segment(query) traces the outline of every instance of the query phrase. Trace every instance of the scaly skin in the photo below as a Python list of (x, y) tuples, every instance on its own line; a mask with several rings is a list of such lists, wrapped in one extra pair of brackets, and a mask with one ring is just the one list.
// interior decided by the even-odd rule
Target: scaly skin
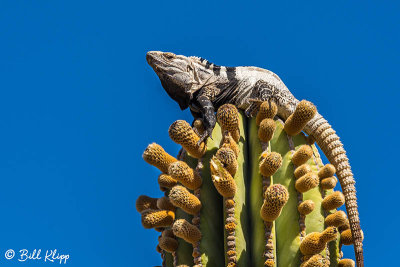
[[(271, 71), (255, 67), (224, 67), (213, 64), (204, 59), (196, 57), (187, 57), (167, 52), (151, 51), (147, 53), (147, 60), (159, 77), (164, 88), (172, 99), (176, 100), (182, 110), (189, 107), (195, 119), (201, 119), (206, 129), (198, 143), (200, 143), (209, 137), (216, 122), (215, 110), (223, 104), (233, 104), (238, 108), (245, 111), (248, 116), (254, 116), (258, 108), (260, 101), (273, 101), (278, 107), (278, 116), (285, 121), (294, 111), (299, 101), (292, 94), (278, 76)], [(330, 162), (334, 165), (344, 196), (354, 244), (357, 266), (364, 267), (362, 239), (356, 196), (355, 183), (349, 162), (342, 144), (335, 132), (327, 121), (318, 112), (305, 126), (304, 131), (314, 138)]]

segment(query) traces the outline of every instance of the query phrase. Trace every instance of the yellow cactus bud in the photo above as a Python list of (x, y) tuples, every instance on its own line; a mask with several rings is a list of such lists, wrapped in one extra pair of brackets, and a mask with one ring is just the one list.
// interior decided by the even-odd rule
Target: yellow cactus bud
[(274, 267), (275, 265), (275, 261), (272, 259), (268, 259), (264, 262), (264, 266), (267, 267)]
[(157, 201), (157, 205), (158, 209), (163, 210), (168, 210), (175, 211), (176, 209), (176, 207), (172, 204), (168, 198), (169, 197), (163, 197), (158, 199)]
[(162, 227), (166, 227), (170, 226), (173, 222), (175, 218), (175, 213), (171, 211), (165, 210), (157, 210), (147, 209), (141, 213), (142, 217), (142, 223), (143, 227), (148, 229), (151, 228)]
[(276, 152), (263, 152), (260, 157), (260, 159), (259, 170), (262, 175), (268, 177), (268, 176), (272, 176), (280, 167), (282, 163), (282, 158), (280, 154)]
[(178, 160), (174, 157), (165, 152), (165, 150), (159, 145), (155, 143), (152, 143), (146, 148), (142, 156), (145, 161), (150, 164), (158, 168), (161, 172), (166, 173), (168, 172), (168, 168), (170, 164)]
[(232, 197), (235, 195), (236, 191), (236, 184), (233, 178), (228, 171), (224, 168), (222, 163), (219, 159), (214, 156), (213, 156), (210, 162), (210, 168), (212, 176), (212, 180), (218, 192), (224, 197)]
[(318, 175), (320, 179), (331, 177), (335, 174), (336, 170), (334, 166), (331, 164), (327, 164), (321, 168), (318, 173)]
[(293, 114), (290, 115), (285, 122), (284, 129), (288, 135), (293, 136), (299, 134), (303, 129), (308, 122), (313, 118), (317, 111), (316, 107), (310, 102), (305, 100), (302, 100), (297, 106)]
[(325, 197), (322, 202), (321, 205), (325, 210), (332, 210), (337, 208), (341, 206), (345, 203), (345, 199), (343, 195), (340, 191), (336, 191), (331, 194)]
[(175, 234), (174, 236), (172, 229), (166, 229), (162, 232), (162, 236), (167, 237), (175, 238)]
[(314, 210), (315, 206), (315, 203), (311, 200), (305, 200), (298, 206), (298, 210), (300, 214), (305, 215), (309, 214), (310, 213)]
[(258, 127), (262, 121), (263, 120), (267, 118), (272, 119), (276, 116), (278, 110), (277, 105), (273, 102), (268, 101), (264, 101), (260, 106), (259, 110), (256, 117), (256, 123)]
[(306, 236), (303, 240), (300, 245), (300, 251), (301, 251), (303, 255), (310, 255), (317, 254), (321, 252), (325, 249), (327, 243), (331, 241), (336, 239), (338, 231), (336, 227), (327, 227), (322, 233), (316, 232), (311, 233)]
[(231, 134), (227, 133), (229, 134), (223, 136), (220, 147), (226, 147), (232, 149), (234, 152), (237, 159), (238, 156), (240, 151), (238, 145), (232, 137)]
[[(340, 242), (344, 245), (349, 245), (354, 244), (354, 240), (352, 236), (351, 229), (348, 229), (341, 232), (340, 237)], [(362, 240), (364, 239), (364, 235), (362, 229), (361, 232)]]
[(301, 165), (295, 169), (294, 174), (296, 178), (297, 179), (308, 173), (312, 171), (311, 167), (309, 167), (311, 166), (307, 164), (303, 164)]
[(177, 181), (169, 175), (164, 173), (159, 175), (158, 180), (159, 186), (165, 188), (171, 188), (177, 184)]
[(191, 155), (196, 158), (201, 158), (205, 154), (206, 150), (206, 146), (204, 142), (198, 144), (200, 137), (194, 132), (189, 123), (183, 120), (178, 120), (171, 124), (169, 131), (169, 135), (171, 139), (175, 142), (179, 144)]
[(302, 193), (306, 192), (315, 187), (318, 186), (319, 182), (319, 178), (318, 178), (317, 174), (310, 172), (297, 179), (295, 183), (295, 187), (298, 192)]
[(272, 138), (276, 128), (275, 120), (271, 119), (268, 118), (263, 120), (262, 121), (259, 126), (258, 132), (258, 136), (261, 141), (264, 142), (269, 142)]
[(336, 211), (335, 213), (328, 215), (325, 219), (325, 225), (328, 226), (332, 226), (339, 227), (348, 223), (348, 220), (346, 215), (344, 211)]
[(157, 198), (153, 198), (145, 195), (141, 195), (137, 198), (136, 203), (136, 208), (139, 213), (147, 209), (157, 209)]
[(217, 120), (221, 127), (222, 132), (228, 131), (236, 142), (238, 142), (240, 138), (239, 123), (239, 116), (237, 108), (234, 105), (230, 104), (224, 104), (218, 109), (217, 114)]
[(299, 166), (306, 163), (312, 156), (313, 155), (313, 151), (310, 145), (303, 145), (293, 154), (292, 161), (294, 165)]
[(341, 259), (338, 264), (338, 267), (355, 267), (355, 262), (351, 259)]
[(217, 151), (217, 152), (215, 156), (220, 160), (226, 170), (233, 176), (234, 176), (238, 168), (238, 164), (235, 153), (234, 152), (231, 148), (223, 147)]
[(261, 216), (264, 221), (271, 222), (278, 218), (284, 205), (287, 203), (289, 196), (288, 190), (282, 185), (278, 184), (274, 184), (267, 189), (265, 193), (265, 198), (263, 204), (261, 208), (260, 213)]
[(180, 208), (186, 212), (186, 213), (194, 215), (198, 213), (200, 210), (202, 206), (200, 200), (194, 195), (189, 192), (185, 187), (177, 185), (178, 186), (173, 187), (170, 192), (169, 194), (169, 198), (172, 204), (177, 207)]
[(177, 250), (178, 246), (178, 241), (174, 238), (173, 238), (166, 236), (161, 236), (161, 238), (159, 240), (159, 247), (165, 251), (172, 253), (173, 252)]
[(324, 257), (319, 254), (318, 254), (311, 256), (311, 257), (300, 265), (300, 267), (326, 267), (328, 262), (327, 261)]
[(200, 136), (204, 133), (205, 130), (204, 125), (201, 119), (196, 119), (193, 124), (194, 131)]
[(174, 235), (183, 239), (187, 242), (192, 244), (196, 244), (201, 238), (201, 233), (197, 227), (191, 224), (184, 219), (179, 219), (174, 222), (172, 228)]
[(194, 190), (200, 187), (202, 183), (202, 179), (200, 175), (190, 167), (185, 162), (181, 161), (177, 161), (169, 165), (168, 173), (172, 178), (177, 180), (178, 181), (183, 185), (188, 188), (192, 190)]
[(337, 183), (337, 178), (333, 176), (331, 177), (325, 178), (321, 180), (320, 185), (323, 190), (329, 190), (335, 188), (335, 187)]

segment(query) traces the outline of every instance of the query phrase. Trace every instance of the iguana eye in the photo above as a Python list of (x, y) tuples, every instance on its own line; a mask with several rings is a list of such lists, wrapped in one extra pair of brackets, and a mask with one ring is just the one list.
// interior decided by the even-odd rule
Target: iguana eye
[(169, 52), (165, 52), (167, 53), (164, 53), (164, 57), (170, 60), (171, 59), (175, 58), (175, 54)]

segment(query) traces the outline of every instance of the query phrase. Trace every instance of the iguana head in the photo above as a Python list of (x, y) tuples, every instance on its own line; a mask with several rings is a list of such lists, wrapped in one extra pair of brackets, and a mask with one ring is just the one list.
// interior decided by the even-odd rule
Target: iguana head
[(213, 71), (204, 67), (199, 58), (195, 57), (188, 57), (181, 55), (176, 55), (169, 52), (153, 51), (149, 51), (146, 57), (147, 61), (157, 74), (160, 80), (162, 85), (170, 97), (177, 102), (182, 110), (186, 109), (189, 105), (189, 103), (193, 96), (193, 93), (205, 86), (210, 84), (214, 79), (212, 79), (214, 75)]

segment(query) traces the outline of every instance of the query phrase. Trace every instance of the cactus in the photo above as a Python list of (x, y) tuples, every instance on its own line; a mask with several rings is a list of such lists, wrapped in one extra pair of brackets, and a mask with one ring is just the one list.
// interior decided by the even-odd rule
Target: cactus
[(217, 110), (217, 124), (212, 134), (212, 138), (200, 143), (200, 137), (204, 130), (201, 120), (196, 120), (193, 125), (181, 120), (174, 122), (169, 129), (170, 138), (184, 149), (178, 158), (172, 157), (158, 145), (153, 143), (144, 151), (143, 158), (162, 172), (158, 178), (159, 187), (165, 194), (158, 199), (140, 195), (136, 203), (136, 208), (141, 214), (144, 227), (162, 231), (157, 249), (161, 254), (163, 267), (193, 266), (221, 267), (274, 266), (295, 267), (330, 266), (354, 266), (354, 261), (342, 258), (341, 246), (353, 244), (348, 218), (344, 212), (336, 210), (346, 202), (341, 191), (334, 191), (337, 181), (334, 165), (328, 164), (324, 166), (313, 140), (303, 134), (302, 129), (316, 113), (316, 107), (307, 101), (302, 101), (285, 123), (276, 117), (277, 108), (274, 102), (265, 102), (261, 104), (256, 118), (247, 118), (232, 105), (226, 104)]

